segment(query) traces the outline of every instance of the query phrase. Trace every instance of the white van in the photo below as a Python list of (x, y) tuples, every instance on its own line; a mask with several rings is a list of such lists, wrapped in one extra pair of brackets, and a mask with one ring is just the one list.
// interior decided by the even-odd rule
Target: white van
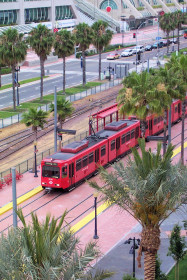
[(137, 48), (137, 53), (141, 52), (141, 53), (145, 51), (144, 46), (142, 45), (138, 45), (136, 48), (136, 45), (133, 49), (133, 54), (136, 54), (136, 50)]

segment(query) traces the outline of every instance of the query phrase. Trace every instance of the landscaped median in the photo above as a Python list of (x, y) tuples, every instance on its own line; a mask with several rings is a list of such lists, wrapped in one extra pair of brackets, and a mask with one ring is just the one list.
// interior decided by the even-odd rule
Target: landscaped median
[[(54, 101), (54, 94), (55, 93), (43, 96), (43, 101), (40, 101), (40, 98), (34, 99), (32, 101), (21, 103), (20, 106), (16, 107), (16, 109), (17, 110), (13, 111), (13, 108), (7, 108), (0, 110), (0, 119), (3, 119), (11, 117), (26, 111), (30, 108), (37, 108), (47, 104), (49, 104)], [(79, 85), (71, 88), (67, 88), (65, 94), (67, 96), (74, 95), (74, 94), (83, 92), (89, 89), (93, 88), (97, 86), (99, 86), (104, 82), (89, 82), (85, 85)], [(24, 84), (32, 82), (41, 79), (39, 78), (32, 78), (34, 79), (24, 80), (26, 81), (21, 81), (20, 84)], [(57, 97), (63, 95), (63, 90), (61, 90), (57, 92)], [(6, 85), (3, 87), (7, 86), (7, 88), (11, 87), (11, 85)], [(49, 76), (45, 76), (46, 79)]]

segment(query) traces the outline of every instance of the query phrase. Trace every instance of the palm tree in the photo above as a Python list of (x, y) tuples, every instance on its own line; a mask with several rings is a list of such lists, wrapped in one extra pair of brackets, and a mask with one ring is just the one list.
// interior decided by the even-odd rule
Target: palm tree
[(178, 45), (178, 52), (180, 48), (180, 39), (179, 32), (181, 29), (182, 24), (185, 22), (186, 13), (182, 13), (182, 11), (178, 11), (178, 10), (174, 12), (173, 15), (175, 27), (177, 28)]
[[(72, 103), (71, 103), (63, 96), (61, 96), (57, 98), (57, 108), (58, 120), (60, 124), (60, 128), (62, 129), (64, 123), (66, 119), (66, 118), (71, 116), (74, 110)], [(52, 113), (54, 110), (54, 104), (50, 104), (50, 109)], [(59, 142), (59, 150), (61, 149), (62, 139)]]
[(17, 30), (9, 28), (10, 29), (5, 30), (0, 37), (0, 43), (1, 41), (0, 48), (0, 61), (4, 64), (10, 66), (12, 71), (12, 79), (13, 99), (13, 105), (14, 111), (16, 108), (16, 104), (15, 83), (15, 67), (16, 67), (18, 63), (22, 62), (25, 58), (27, 53), (27, 45), (25, 41), (23, 39), (23, 35), (25, 34), (19, 34)]
[[(114, 274), (107, 271), (100, 272), (100, 277), (96, 278), (89, 275), (85, 274), (85, 270), (90, 266), (90, 262), (92, 261), (100, 255), (97, 245), (93, 242), (88, 243), (83, 250), (79, 248), (79, 241), (68, 228), (62, 228), (65, 222), (66, 211), (62, 216), (58, 222), (58, 220), (47, 215), (43, 223), (40, 223), (36, 214), (31, 213), (32, 223), (28, 225), (27, 224), (21, 210), (18, 210), (18, 215), (22, 223), (22, 227), (10, 230), (6, 237), (1, 234), (0, 241), (0, 279), (13, 279), (17, 280), (21, 279), (46, 280), (54, 280), (61, 279), (65, 280), (74, 279), (87, 280), (85, 279), (100, 280), (105, 279)], [(9, 264), (7, 267), (7, 261)]]
[(175, 76), (177, 80), (177, 86), (176, 90), (179, 92), (179, 96), (177, 98), (181, 100), (182, 102), (182, 117), (181, 115), (182, 123), (181, 142), (181, 163), (184, 164), (184, 136), (185, 118), (186, 102), (187, 82), (187, 57), (184, 55), (180, 56), (172, 56), (170, 60), (167, 64), (170, 69), (175, 73)]
[(84, 23), (79, 23), (76, 27), (73, 32), (75, 34), (76, 40), (76, 44), (79, 45), (79, 49), (82, 51), (82, 55), (83, 61), (82, 60), (83, 74), (83, 85), (87, 84), (86, 83), (86, 65), (85, 52), (89, 47), (92, 42), (93, 36), (93, 32), (91, 28), (88, 24)]
[[(123, 80), (124, 89), (120, 90), (117, 98), (118, 102), (118, 106), (120, 107), (120, 113), (126, 115), (136, 115), (140, 120), (141, 136), (145, 138), (146, 124), (146, 117), (151, 113), (155, 113), (161, 116), (162, 112), (162, 108), (160, 102), (156, 97), (158, 94), (158, 90), (155, 86), (154, 81), (155, 80), (154, 76), (150, 75), (148, 72), (144, 71), (139, 74), (135, 72), (133, 72), (127, 77)], [(164, 95), (164, 92), (161, 93)]]
[(172, 18), (171, 13), (165, 13), (164, 15), (160, 16), (159, 21), (159, 25), (161, 29), (165, 32), (166, 32), (167, 40), (167, 54), (169, 51), (169, 33), (173, 30), (175, 29), (175, 25), (173, 23), (171, 19)]
[[(38, 110), (34, 108), (30, 108), (28, 112), (24, 112), (22, 115), (22, 119), (21, 122), (25, 124), (28, 128), (29, 127), (31, 126), (34, 133), (34, 146), (36, 146), (37, 136), (37, 132), (38, 128), (44, 129), (44, 124), (48, 123), (47, 122), (46, 118), (47, 118), (49, 113), (42, 110), (41, 109), (37, 111)], [(33, 172), (35, 172), (35, 160), (33, 160)], [(35, 157), (35, 153), (36, 151), (34, 149), (34, 159)]]
[(28, 41), (31, 47), (39, 57), (40, 58), (41, 78), (40, 98), (40, 101), (44, 100), (43, 99), (43, 85), (44, 67), (44, 63), (47, 58), (47, 55), (49, 55), (51, 51), (53, 44), (53, 35), (51, 31), (44, 25), (39, 24), (36, 28), (33, 28), (29, 34), (30, 34)]
[[(160, 95), (157, 97), (160, 98), (160, 101), (164, 109), (164, 140), (165, 138), (166, 139), (167, 121), (167, 111), (169, 107), (171, 108), (172, 99), (178, 99), (182, 98), (182, 97), (178, 90), (177, 91), (178, 78), (175, 73), (174, 68), (169, 66), (169, 64), (165, 64), (163, 68), (162, 66), (158, 71), (157, 75), (158, 81), (157, 80), (158, 86), (159, 86), (165, 91), (168, 96), (168, 102), (163, 103), (163, 97), (164, 96)], [(164, 154), (166, 151), (166, 140), (165, 140), (163, 150), (164, 148)]]
[(109, 203), (117, 205), (135, 218), (142, 226), (140, 247), (138, 254), (138, 265), (141, 266), (141, 255), (144, 251), (144, 280), (155, 280), (155, 257), (160, 245), (160, 226), (162, 222), (184, 202), (185, 203), (187, 188), (186, 182), (187, 178), (187, 168), (182, 166), (172, 164), (171, 160), (174, 147), (169, 144), (167, 151), (163, 157), (161, 155), (161, 144), (158, 142), (156, 154), (152, 153), (150, 149), (146, 152), (144, 139), (139, 139), (140, 153), (134, 148), (132, 149), (133, 155), (133, 159), (129, 158), (127, 166), (124, 166), (122, 162), (113, 165), (114, 167), (114, 172), (109, 172), (103, 168), (101, 168), (100, 173), (104, 182), (101, 187), (95, 182), (89, 182), (91, 186), (102, 194), (102, 198)]
[(93, 38), (92, 42), (95, 47), (96, 47), (97, 51), (99, 54), (99, 80), (101, 80), (101, 55), (103, 48), (107, 46), (110, 42), (112, 38), (113, 32), (107, 29), (108, 25), (107, 23), (101, 20), (100, 20), (96, 22), (92, 25), (93, 33)]
[(54, 45), (55, 52), (59, 58), (63, 58), (63, 91), (65, 95), (65, 59), (65, 58), (70, 55), (73, 54), (74, 48), (75, 40), (74, 36), (70, 32), (65, 29), (61, 29), (60, 32), (56, 33)]

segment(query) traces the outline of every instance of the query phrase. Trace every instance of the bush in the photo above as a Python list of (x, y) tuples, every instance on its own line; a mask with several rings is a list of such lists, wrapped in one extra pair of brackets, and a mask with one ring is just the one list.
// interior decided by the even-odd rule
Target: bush
[(11, 72), (11, 68), (7, 68), (9, 67), (5, 68), (1, 68), (1, 72), (0, 70), (1, 74), (1, 75), (6, 74), (12, 73)]
[(122, 280), (137, 280), (137, 278), (135, 278), (131, 275), (129, 274), (125, 274), (124, 273), (123, 278)]

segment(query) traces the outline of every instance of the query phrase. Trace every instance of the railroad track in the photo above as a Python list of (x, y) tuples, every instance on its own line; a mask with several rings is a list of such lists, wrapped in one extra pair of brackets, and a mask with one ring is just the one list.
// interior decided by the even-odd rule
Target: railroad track
[[(0, 160), (1, 160), (21, 149), (26, 146), (34, 142), (34, 133), (31, 128), (29, 128), (21, 131), (8, 137), (4, 138), (0, 140)], [(107, 98), (105, 97), (99, 99), (94, 102), (89, 106), (85, 106), (85, 105), (76, 109), (73, 114), (70, 118), (67, 118), (65, 122), (67, 122), (85, 113), (86, 112), (90, 111), (97, 106), (99, 106), (102, 104), (108, 103), (109, 102), (116, 98), (118, 92), (116, 90), (115, 92), (109, 95), (107, 95)], [(51, 132), (54, 128), (54, 118), (50, 119), (49, 119), (43, 130), (38, 130), (37, 135), (37, 139), (38, 139)]]

